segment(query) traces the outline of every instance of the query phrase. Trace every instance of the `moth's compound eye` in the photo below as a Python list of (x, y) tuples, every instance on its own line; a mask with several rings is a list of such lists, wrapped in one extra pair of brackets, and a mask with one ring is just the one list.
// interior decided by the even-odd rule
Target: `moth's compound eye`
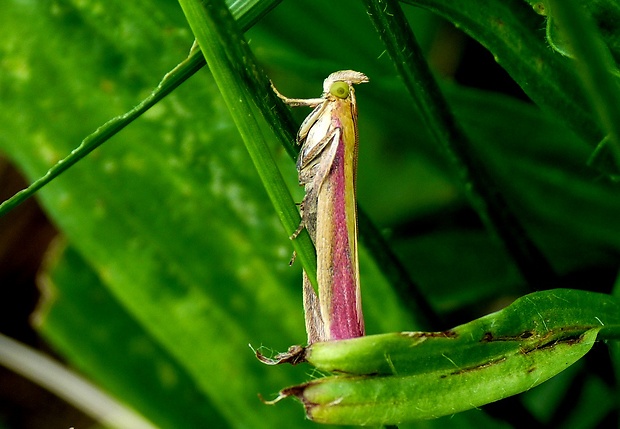
[(538, 2), (532, 5), (536, 13), (543, 16), (547, 16), (547, 11), (544, 2)]
[(330, 88), (330, 93), (336, 97), (343, 99), (348, 97), (349, 93), (349, 85), (346, 83), (342, 81), (337, 81), (332, 84)]

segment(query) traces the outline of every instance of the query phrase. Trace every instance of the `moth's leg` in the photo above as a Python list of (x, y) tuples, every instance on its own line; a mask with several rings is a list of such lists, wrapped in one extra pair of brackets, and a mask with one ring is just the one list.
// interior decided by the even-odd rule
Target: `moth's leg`
[(324, 102), (324, 98), (300, 99), (289, 98), (281, 94), (275, 87), (270, 80), (271, 87), (274, 92), (281, 100), (288, 105), (293, 106), (305, 106), (314, 107)]
[[(299, 225), (296, 230), (290, 237), (290, 239), (295, 239), (301, 232), (305, 228), (308, 232), (313, 243), (315, 242), (316, 234), (316, 193), (311, 188), (311, 183), (306, 188), (306, 194), (300, 204), (299, 203), (301, 220)], [(314, 203), (310, 203), (314, 200)]]
[(293, 233), (293, 234), (289, 236), (289, 239), (292, 240), (296, 239), (298, 236), (306, 226), (306, 223), (304, 219), (304, 203), (306, 199), (305, 195), (300, 205), (300, 213), (301, 219), (300, 223), (297, 228)]

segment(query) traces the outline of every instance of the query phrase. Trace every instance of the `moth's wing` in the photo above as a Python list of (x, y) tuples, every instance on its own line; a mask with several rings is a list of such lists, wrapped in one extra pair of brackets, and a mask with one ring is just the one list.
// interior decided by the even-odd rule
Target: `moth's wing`
[(320, 308), (319, 299), (305, 271), (303, 273), (303, 300), (305, 319), (305, 325), (308, 338), (308, 344), (325, 341), (328, 340)]
[(300, 207), (300, 211), (302, 219), (302, 223), (308, 231), (316, 246), (316, 219), (318, 200), (318, 195), (322, 184), (329, 173), (336, 154), (337, 145), (340, 140), (341, 133), (339, 128), (335, 128), (324, 140), (320, 154), (311, 165), (307, 166), (299, 172), (300, 183), (305, 184), (305, 195)]
[(324, 101), (317, 105), (312, 111), (304, 120), (301, 125), (297, 135), (297, 140), (298, 144), (304, 145), (306, 141), (308, 135), (310, 131), (315, 125), (317, 121), (325, 115), (325, 111), (328, 107), (328, 103), (327, 100), (322, 100)]

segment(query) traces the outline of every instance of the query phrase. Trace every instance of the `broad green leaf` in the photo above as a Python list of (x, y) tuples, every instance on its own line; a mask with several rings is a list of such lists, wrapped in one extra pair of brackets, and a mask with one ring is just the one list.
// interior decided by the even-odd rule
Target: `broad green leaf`
[[(235, 424), (257, 427), (288, 421), (292, 417), (263, 406), (256, 394), (270, 389), (268, 379), (290, 376), (269, 373), (254, 360), (247, 343), (284, 347), (304, 335), (300, 309), (299, 270), (287, 268), (292, 248), (273, 216), (232, 125), (207, 75), (203, 75), (192, 87), (186, 87), (157, 106), (141, 124), (127, 129), (122, 137), (79, 164), (41, 195), (50, 213), (125, 308), (181, 364), (203, 394), (210, 395), (224, 417)], [(13, 97), (6, 99), (1, 122), (13, 139), (3, 141), (3, 146), (33, 178), (70, 149), (71, 145), (108, 118), (131, 106), (139, 92), (126, 93), (127, 84), (140, 80), (146, 92), (166, 68), (153, 72), (153, 64), (127, 65), (129, 76), (114, 75), (115, 82), (104, 80), (99, 61), (87, 60), (93, 52), (114, 58), (122, 65), (126, 46), (118, 41), (117, 49), (91, 34), (92, 28), (79, 26), (79, 11), (71, 8), (58, 13), (36, 5), (20, 5), (6, 11), (6, 22), (20, 22), (19, 13), (40, 25), (42, 37), (50, 39), (19, 43), (19, 50), (11, 53), (29, 73), (22, 82), (12, 82)], [(167, 68), (185, 55), (191, 39), (183, 26), (165, 20), (154, 27), (170, 26), (166, 33), (133, 34), (124, 41), (130, 46), (144, 44), (147, 49), (167, 41), (163, 34), (179, 34), (176, 48), (152, 56), (153, 61), (168, 58)], [(52, 86), (34, 76), (71, 75), (78, 68), (85, 79), (61, 79)], [(141, 19), (117, 13), (118, 26), (106, 28), (116, 35), (114, 28), (130, 27)], [(80, 55), (65, 55), (58, 62), (55, 55), (68, 45)], [(14, 41), (20, 39), (18, 28), (12, 25)], [(261, 413), (274, 413), (275, 419), (261, 417)], [(88, 40), (82, 49), (73, 41)], [(109, 100), (122, 100), (121, 108)], [(21, 112), (16, 121), (10, 112)], [(263, 314), (256, 320), (252, 311)], [(254, 249), (250, 242), (262, 243)]]
[[(255, 427), (281, 425), (298, 415), (294, 409), (283, 413), (264, 406), (255, 395), (270, 388), (269, 379), (288, 379), (290, 375), (270, 373), (255, 362), (247, 343), (284, 347), (304, 335), (297, 289), (299, 272), (288, 267), (291, 251), (288, 239), (276, 222), (226, 112), (212, 99), (218, 95), (204, 75), (195, 88), (187, 87), (171, 96), (144, 123), (127, 130), (123, 136), (76, 166), (42, 195), (50, 213), (125, 308), (179, 363), (190, 376), (203, 395), (208, 395), (221, 414), (233, 425)], [(32, 157), (34, 153), (64, 154), (71, 139), (63, 132), (54, 132), (54, 123), (49, 119), (49, 129), (42, 122), (36, 142), (25, 135), (16, 138), (19, 147), (7, 148), (14, 154), (19, 151), (28, 157), (32, 176), (43, 170), (50, 160)], [(99, 100), (90, 113), (94, 116), (114, 116), (104, 93), (83, 92), (91, 100)], [(50, 97), (49, 102), (64, 114), (69, 114), (63, 97)], [(66, 120), (81, 130), (74, 133), (87, 134), (83, 122)], [(60, 83), (53, 88), (60, 94), (70, 92)], [(69, 63), (72, 58), (63, 58), (63, 64)], [(75, 107), (82, 105), (75, 96)], [(255, 249), (251, 242), (262, 243)], [(54, 70), (51, 63), (45, 72)]]
[(49, 253), (45, 276), (42, 280), (44, 301), (40, 305), (35, 320), (42, 334), (63, 354), (71, 357), (73, 365), (92, 375), (94, 381), (118, 398), (134, 407), (159, 427), (171, 427), (202, 428), (207, 421), (215, 427), (227, 427), (225, 419), (198, 388), (193, 380), (170, 354), (138, 323), (127, 312), (115, 299), (74, 249), (57, 244)]

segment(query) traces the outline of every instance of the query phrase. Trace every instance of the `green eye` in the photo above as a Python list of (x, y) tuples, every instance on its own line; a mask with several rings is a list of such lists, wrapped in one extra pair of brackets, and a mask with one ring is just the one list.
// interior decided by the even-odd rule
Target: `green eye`
[(335, 96), (342, 99), (348, 97), (349, 93), (349, 85), (346, 83), (341, 81), (337, 81), (332, 84), (330, 88), (330, 93)]
[(544, 2), (538, 2), (532, 5), (536, 13), (543, 16), (547, 16), (547, 13), (546, 8)]

